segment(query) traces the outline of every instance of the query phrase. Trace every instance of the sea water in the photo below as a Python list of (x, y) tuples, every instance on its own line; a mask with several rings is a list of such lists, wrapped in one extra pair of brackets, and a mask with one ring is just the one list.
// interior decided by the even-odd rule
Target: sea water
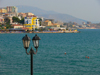
[[(82, 32), (78, 33), (41, 33), (37, 34), (41, 39), (39, 42), (39, 46), (38, 51), (36, 55), (33, 55), (33, 71), (34, 75), (99, 75), (100, 73), (100, 29), (94, 29), (90, 30), (88, 29), (84, 29), (82, 30), (78, 30)], [(17, 33), (15, 34), (0, 34), (0, 75), (30, 75), (30, 55), (27, 55), (23, 46), (22, 39), (22, 37), (26, 35), (26, 33), (22, 33), (17, 34)], [(34, 33), (27, 33), (28, 36), (32, 39), (35, 35)], [(28, 50), (29, 53), (31, 47), (33, 47), (33, 48), (35, 52), (35, 49), (31, 40), (30, 46)], [(86, 56), (88, 57), (90, 58), (86, 58)], [(66, 51), (66, 55), (65, 53)]]

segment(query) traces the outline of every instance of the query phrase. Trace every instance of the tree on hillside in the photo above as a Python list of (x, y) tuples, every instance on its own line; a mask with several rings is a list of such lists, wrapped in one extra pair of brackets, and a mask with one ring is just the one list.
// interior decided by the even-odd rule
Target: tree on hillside
[(19, 18), (14, 16), (15, 17), (12, 17), (13, 22), (18, 22), (19, 24), (20, 20)]
[(14, 26), (7, 24), (6, 24), (6, 29), (14, 28), (12, 27)]
[(18, 17), (14, 17), (12, 18), (13, 22), (17, 22), (23, 24), (24, 24), (24, 18), (21, 19), (21, 21)]
[(23, 17), (20, 21), (21, 24), (24, 24), (24, 19)]
[(10, 20), (7, 16), (4, 20), (4, 21), (6, 24), (10, 24)]
[(40, 27), (41, 25), (42, 19), (40, 17), (39, 19), (38, 17), (39, 21)]

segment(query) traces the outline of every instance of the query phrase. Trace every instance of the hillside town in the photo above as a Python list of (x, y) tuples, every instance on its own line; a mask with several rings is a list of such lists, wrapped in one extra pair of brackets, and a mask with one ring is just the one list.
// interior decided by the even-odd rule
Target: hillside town
[(44, 31), (42, 32), (49, 31), (55, 31), (53, 32), (58, 31), (62, 32), (71, 31), (77, 31), (77, 29), (100, 29), (100, 23), (98, 24), (92, 24), (92, 23), (87, 21), (87, 23), (83, 22), (82, 23), (81, 25), (75, 22), (71, 22), (71, 21), (67, 23), (67, 22), (56, 21), (53, 19), (49, 19), (42, 17), (38, 17), (38, 14), (37, 16), (33, 13), (27, 11), (26, 13), (20, 12), (19, 14), (18, 12), (18, 8), (15, 6), (6, 6), (8, 7), (4, 7), (0, 8), (0, 33), (6, 32), (8, 33), (23, 32), (31, 32), (29, 33), (34, 32), (39, 32)]

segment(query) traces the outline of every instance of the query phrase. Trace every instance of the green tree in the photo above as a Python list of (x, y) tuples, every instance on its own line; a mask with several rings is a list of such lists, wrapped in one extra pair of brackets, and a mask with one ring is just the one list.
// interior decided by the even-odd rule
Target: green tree
[(0, 23), (0, 29), (2, 29), (2, 25)]
[(14, 28), (13, 27), (13, 26), (9, 24), (6, 24), (6, 29)]
[(67, 25), (69, 23), (65, 23), (62, 25)]
[(19, 18), (14, 16), (15, 17), (12, 17), (13, 22), (18, 22), (19, 24), (20, 20)]
[(12, 18), (13, 22), (17, 22), (23, 24), (24, 24), (24, 18), (21, 19), (21, 20), (17, 17), (13, 16), (15, 17)]
[(4, 21), (6, 24), (10, 24), (10, 20), (7, 16), (4, 20)]
[(40, 27), (41, 25), (42, 19), (40, 17), (39, 19), (38, 17), (39, 21)]
[(23, 17), (20, 21), (21, 24), (24, 24), (24, 19)]

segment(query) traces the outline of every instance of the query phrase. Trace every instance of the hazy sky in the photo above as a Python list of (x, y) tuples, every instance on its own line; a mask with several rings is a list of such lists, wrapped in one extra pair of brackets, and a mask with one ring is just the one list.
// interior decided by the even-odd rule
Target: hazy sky
[(55, 11), (61, 13), (68, 14), (76, 17), (82, 19), (95, 22), (100, 22), (100, 0), (0, 0), (0, 7), (12, 6), (21, 5), (26, 5), (36, 7), (49, 11), (52, 11), (50, 10)]

